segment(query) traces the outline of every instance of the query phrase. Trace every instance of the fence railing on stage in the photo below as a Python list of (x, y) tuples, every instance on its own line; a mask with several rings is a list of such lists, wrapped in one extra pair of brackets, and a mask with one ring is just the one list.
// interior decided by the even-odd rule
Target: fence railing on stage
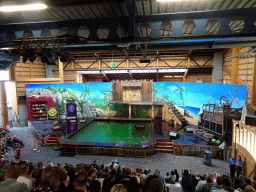
[(119, 157), (120, 156), (131, 156), (144, 157), (148, 157), (146, 156), (152, 154), (156, 151), (153, 149), (146, 149), (142, 150), (136, 149), (115, 148), (94, 147), (88, 147), (82, 146), (74, 147), (70, 148), (70, 146), (62, 146), (61, 145), (60, 150), (64, 151), (61, 153), (68, 153), (72, 154), (72, 153), (76, 155), (81, 154), (86, 154), (101, 155), (115, 155)]

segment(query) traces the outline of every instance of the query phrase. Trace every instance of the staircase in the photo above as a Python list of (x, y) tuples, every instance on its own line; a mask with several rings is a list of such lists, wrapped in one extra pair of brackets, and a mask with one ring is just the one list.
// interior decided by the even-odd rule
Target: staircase
[(182, 127), (184, 127), (189, 124), (189, 123), (185, 118), (176, 108), (172, 103), (173, 102), (168, 102), (167, 104), (168, 108), (172, 110), (172, 111), (182, 124)]
[(158, 139), (156, 141), (156, 148), (155, 150), (159, 152), (168, 153), (173, 153), (173, 142), (172, 140)]
[(50, 135), (46, 143), (46, 145), (57, 146), (59, 145), (59, 140), (58, 139), (62, 136), (58, 135)]

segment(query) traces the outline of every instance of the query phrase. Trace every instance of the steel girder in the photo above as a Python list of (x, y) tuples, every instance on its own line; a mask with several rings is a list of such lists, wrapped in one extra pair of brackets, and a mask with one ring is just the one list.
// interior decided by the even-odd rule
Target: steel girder
[[(252, 40), (256, 35), (256, 29), (254, 25), (256, 17), (256, 8), (250, 8), (214, 11), (187, 12), (185, 13), (175, 13), (152, 15), (136, 15), (136, 11), (135, 8), (130, 0), (126, 0), (126, 6), (128, 7), (130, 16), (128, 17), (113, 17), (107, 18), (85, 19), (49, 22), (23, 23), (19, 24), (10, 24), (0, 25), (0, 47), (9, 47), (13, 46), (13, 40), (19, 38), (23, 38), (24, 34), (39, 38), (46, 34), (51, 36), (55, 36), (63, 35), (63, 28), (68, 28), (67, 33), (77, 36), (78, 31), (80, 26), (86, 26), (90, 34), (86, 41), (77, 42), (65, 45), (68, 47), (83, 47), (80, 43), (83, 43), (84, 47), (91, 46), (91, 47), (117, 45), (127, 47), (134, 44), (154, 44), (165, 43), (172, 44), (193, 42), (191, 43), (202, 42), (215, 42), (219, 41), (224, 42), (231, 42), (235, 40)], [(220, 25), (220, 29), (216, 35), (208, 35), (205, 27), (207, 20), (212, 18), (217, 18)], [(195, 33), (189, 37), (185, 37), (181, 27), (187, 19), (193, 20), (196, 26)], [(170, 21), (174, 28), (169, 39), (162, 37), (159, 29), (163, 21)], [(229, 26), (231, 18), (242, 17), (244, 24), (243, 29), (238, 33), (234, 33)], [(151, 30), (149, 38), (140, 36), (140, 25), (145, 22), (149, 23)], [(106, 25), (109, 31), (109, 33), (106, 39), (100, 39), (97, 33), (101, 25)], [(127, 37), (120, 38), (118, 34), (118, 30), (121, 25), (126, 27), (122, 30), (126, 30)]]

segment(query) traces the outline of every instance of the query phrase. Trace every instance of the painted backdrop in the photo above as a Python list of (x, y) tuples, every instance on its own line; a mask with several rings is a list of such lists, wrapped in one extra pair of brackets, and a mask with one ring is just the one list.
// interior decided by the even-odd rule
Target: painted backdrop
[[(59, 106), (59, 109), (61, 113), (61, 118), (65, 118), (65, 104), (71, 101), (77, 104), (77, 117), (92, 118), (99, 116), (103, 117), (107, 115), (107, 98), (112, 99), (111, 90), (112, 92), (111, 82), (93, 82), (91, 83), (74, 83), (52, 84), (26, 84), (26, 93), (28, 98), (31, 97), (39, 98), (45, 96), (53, 98), (55, 105)], [(154, 82), (152, 87), (155, 99), (161, 100), (163, 92), (165, 96), (165, 101), (170, 101), (181, 110), (185, 107), (185, 108), (194, 118), (198, 118), (198, 113), (202, 104), (217, 103), (221, 106), (220, 97), (225, 96), (230, 102), (233, 100), (231, 108), (238, 108), (245, 105), (246, 91), (246, 86), (237, 85), (202, 83), (165, 82)], [(111, 116), (128, 116), (128, 108), (126, 105), (117, 104), (113, 105), (110, 105)], [(145, 117), (150, 116), (150, 106), (138, 106), (133, 106), (133, 112), (138, 117)]]

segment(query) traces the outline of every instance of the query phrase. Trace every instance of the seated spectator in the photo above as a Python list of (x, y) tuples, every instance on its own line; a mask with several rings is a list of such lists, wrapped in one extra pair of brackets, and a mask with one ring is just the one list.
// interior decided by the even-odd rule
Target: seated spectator
[(33, 171), (32, 177), (36, 179), (36, 182), (35, 187), (38, 187), (41, 174), (41, 173), (43, 170), (44, 165), (44, 161), (40, 161), (37, 165), (37, 168), (36, 166), (34, 173)]
[(6, 139), (6, 143), (7, 145), (11, 145), (12, 143), (12, 139), (10, 135), (8, 135)]
[(171, 184), (175, 184), (176, 178), (176, 174), (175, 176), (174, 171), (171, 171), (170, 182)]
[(47, 167), (49, 168), (44, 169), (41, 174), (39, 185), (40, 186), (35, 189), (34, 188), (34, 192), (49, 192), (53, 191), (56, 192), (60, 192), (59, 185), (60, 187), (60, 182), (56, 173), (56, 168), (51, 167)]
[[(4, 136), (2, 137), (5, 137), (5, 130), (2, 128), (0, 128), (0, 137)], [(2, 136), (1, 136), (1, 135), (2, 135)]]
[(75, 182), (75, 186), (74, 190), (69, 191), (71, 192), (87, 192), (86, 186), (87, 184), (87, 174), (83, 171), (81, 171), (77, 176)]
[(23, 162), (20, 166), (20, 175), (17, 179), (18, 182), (25, 183), (27, 186), (29, 191), (31, 191), (33, 188), (32, 181), (26, 177), (29, 170), (29, 165), (25, 162)]
[(137, 180), (134, 176), (134, 175), (129, 167), (128, 169), (127, 167), (126, 171), (126, 175), (121, 182), (126, 188), (128, 192), (137, 192), (139, 189), (138, 181)]
[(208, 175), (205, 175), (204, 178), (204, 180), (199, 180), (198, 185), (197, 183), (195, 191), (197, 192), (202, 191), (203, 185), (206, 184), (206, 180), (208, 179)]
[(94, 159), (93, 164), (90, 165), (96, 169), (97, 167), (96, 159), (95, 161)]
[(0, 182), (3, 181), (4, 181), (6, 172), (7, 172), (8, 168), (8, 162), (4, 160), (1, 160), (0, 163)]
[(165, 177), (165, 181), (166, 183), (170, 183), (170, 176), (168, 172), (167, 172)]
[[(241, 190), (244, 192), (256, 192), (256, 191), (251, 184), (251, 180), (247, 177), (244, 177), (244, 185), (242, 185)], [(225, 190), (224, 186), (223, 187)]]
[(5, 180), (1, 182), (0, 183), (0, 192), (29, 192), (29, 191), (26, 184), (24, 183), (17, 182), (16, 180), (20, 175), (20, 165), (18, 164), (14, 164), (10, 166), (6, 174)]
[(19, 141), (19, 137), (17, 138), (15, 134), (14, 137), (13, 136), (12, 141), (13, 143), (17, 143)]
[(229, 179), (227, 178), (223, 178), (222, 181), (222, 185), (225, 191), (232, 192), (239, 192), (236, 190), (231, 188), (231, 183)]
[(99, 192), (101, 189), (101, 183), (97, 180), (95, 179), (96, 173), (96, 169), (94, 168), (90, 168), (89, 172), (88, 170), (88, 175), (87, 180), (88, 184), (87, 186), (90, 191), (91, 192)]
[(203, 187), (200, 192), (210, 192), (211, 188), (215, 186), (213, 182), (213, 177), (214, 176), (210, 175), (207, 177), (206, 184), (203, 185)]
[(110, 172), (108, 177), (104, 179), (102, 188), (102, 192), (110, 192), (111, 188), (116, 184), (118, 184), (117, 180), (116, 179), (116, 172), (114, 171), (112, 171)]
[(174, 174), (176, 175), (176, 179), (175, 182), (178, 182), (179, 178), (179, 173), (178, 175), (177, 169), (174, 169)]
[(29, 166), (29, 170), (26, 175), (27, 178), (31, 180), (33, 188), (34, 188), (36, 183), (36, 179), (32, 177), (32, 175), (34, 171), (34, 167), (32, 163), (30, 163)]
[(210, 192), (214, 191), (212, 190), (217, 191), (224, 190), (222, 186), (222, 179), (224, 179), (220, 176), (218, 176), (216, 180), (217, 185), (212, 187), (211, 186)]
[(127, 192), (127, 190), (123, 184), (118, 184), (114, 185), (111, 189), (110, 192)]
[(194, 176), (191, 175), (188, 171), (189, 170), (184, 170), (184, 172), (181, 183), (182, 188), (184, 192), (194, 192), (195, 190), (195, 180), (196, 180)]
[(149, 182), (148, 191), (149, 192), (164, 192), (164, 185), (160, 178), (157, 178), (153, 179)]

